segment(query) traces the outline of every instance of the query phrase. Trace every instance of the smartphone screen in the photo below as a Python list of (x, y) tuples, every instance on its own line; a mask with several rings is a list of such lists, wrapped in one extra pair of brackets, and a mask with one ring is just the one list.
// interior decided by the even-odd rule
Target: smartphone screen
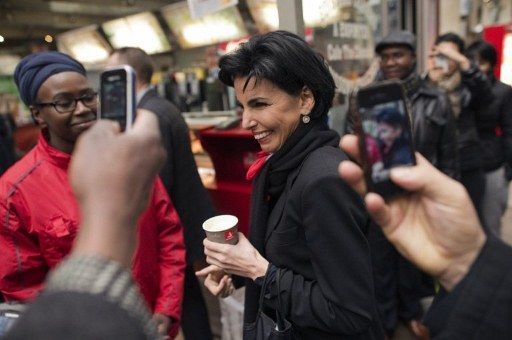
[(449, 66), (448, 61), (449, 63), (448, 58), (442, 55), (439, 55), (434, 57), (434, 63), (436, 68), (438, 68), (442, 69), (443, 72), (448, 72)]
[(101, 74), (100, 85), (100, 118), (115, 120), (120, 123), (122, 130), (130, 128), (134, 117), (135, 106), (134, 72), (125, 66), (105, 71)]
[(380, 194), (384, 197), (388, 197), (402, 191), (388, 179), (390, 171), (393, 167), (416, 165), (410, 123), (410, 118), (407, 107), (404, 92), (401, 85), (395, 82), (387, 82), (362, 89), (358, 91), (357, 96), (358, 107), (360, 118), (360, 139), (366, 178), (369, 185), (369, 189)]

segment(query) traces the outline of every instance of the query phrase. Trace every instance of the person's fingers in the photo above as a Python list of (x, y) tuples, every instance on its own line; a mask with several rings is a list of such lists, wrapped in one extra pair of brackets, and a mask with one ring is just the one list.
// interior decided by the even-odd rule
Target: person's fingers
[(225, 271), (231, 268), (229, 266), (228, 264), (221, 261), (217, 258), (213, 256), (207, 255), (206, 258), (207, 263), (208, 263), (211, 265), (217, 266)]
[(238, 231), (239, 243), (240, 241), (245, 242), (245, 241), (249, 242), (247, 238), (243, 233), (239, 232)]
[(163, 150), (162, 138), (159, 127), (158, 119), (156, 115), (152, 112), (145, 110), (138, 110), (138, 115), (133, 125), (132, 129), (126, 132), (127, 135), (138, 136), (142, 136), (146, 141), (157, 143)]
[(390, 178), (394, 183), (408, 191), (420, 191), (430, 197), (437, 197), (437, 195), (445, 193), (455, 186), (457, 186), (457, 182), (442, 173), (433, 166), (420, 154), (416, 152), (417, 166), (395, 168), (390, 171)]
[(138, 135), (137, 134), (146, 136), (147, 135), (152, 135), (160, 137), (160, 133), (157, 116), (152, 112), (147, 110), (141, 109), (137, 109), (137, 116), (131, 130), (130, 130), (125, 133), (134, 135), (132, 134)]
[(342, 161), (339, 166), (338, 170), (340, 177), (346, 181), (359, 195), (364, 196), (367, 190), (363, 171), (358, 165), (351, 161)]
[(209, 266), (208, 266), (199, 271), (195, 272), (195, 275), (201, 277), (207, 276), (209, 274), (214, 273), (220, 271), (220, 268), (219, 268), (215, 266), (211, 265)]
[(166, 326), (163, 322), (160, 322), (158, 325), (158, 331), (160, 335), (165, 335), (167, 331)]
[(116, 121), (106, 119), (103, 119), (96, 121), (94, 125), (83, 134), (85, 135), (88, 133), (99, 133), (112, 134), (116, 134), (120, 133), (121, 129), (119, 123)]
[(375, 222), (379, 226), (384, 229), (388, 227), (391, 221), (391, 217), (390, 210), (382, 196), (375, 193), (369, 193), (365, 198), (366, 207), (372, 218)]
[(361, 157), (359, 149), (359, 140), (357, 136), (350, 134), (346, 134), (348, 135), (343, 136), (340, 142), (340, 148), (353, 160), (359, 164), (361, 164)]
[(118, 123), (110, 120), (102, 120), (96, 122), (92, 127), (79, 136), (75, 150), (81, 149), (81, 145), (87, 141), (90, 143), (101, 143), (98, 141), (102, 141), (102, 143), (106, 143), (105, 141), (113, 137), (114, 135), (119, 133), (120, 128)]
[(228, 297), (229, 296), (233, 293), (234, 289), (234, 288), (231, 277), (230, 279), (229, 277), (226, 282), (226, 286), (224, 288), (221, 293), (221, 297), (224, 298)]
[(206, 278), (205, 282), (204, 283), (205, 287), (214, 295), (216, 296), (223, 290), (226, 285), (227, 281), (229, 278), (229, 276), (225, 275), (218, 283), (214, 281), (210, 273)]
[(205, 246), (205, 251), (208, 250), (211, 252), (218, 253), (224, 253), (229, 250), (230, 247), (232, 247), (232, 245), (217, 243), (218, 242), (213, 242), (205, 238), (203, 242), (204, 248)]

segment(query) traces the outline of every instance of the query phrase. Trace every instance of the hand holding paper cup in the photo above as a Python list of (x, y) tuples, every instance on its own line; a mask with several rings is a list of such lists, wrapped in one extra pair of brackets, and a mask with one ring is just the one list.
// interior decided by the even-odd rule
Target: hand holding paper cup
[(207, 239), (213, 242), (225, 244), (229, 244), (234, 245), (238, 243), (238, 217), (231, 215), (219, 215), (206, 220), (203, 224), (203, 228), (206, 233)]

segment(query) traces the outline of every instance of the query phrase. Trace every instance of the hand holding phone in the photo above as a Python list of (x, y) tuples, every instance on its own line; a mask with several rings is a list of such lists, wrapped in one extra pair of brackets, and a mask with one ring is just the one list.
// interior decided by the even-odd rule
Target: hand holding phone
[(131, 127), (135, 118), (136, 108), (135, 85), (135, 72), (132, 67), (125, 65), (108, 69), (101, 74), (100, 79), (100, 112), (97, 119), (108, 119), (118, 121), (122, 131), (129, 130)]
[(355, 97), (355, 109), (357, 113), (355, 131), (359, 136), (360, 148), (365, 176), (369, 190), (377, 193), (385, 197), (390, 197), (404, 191), (390, 181), (389, 174), (391, 168), (401, 166), (411, 166), (416, 164), (414, 152), (410, 119), (406, 96), (401, 83), (394, 81), (385, 81), (358, 90), (351, 95)]
[(436, 55), (434, 58), (434, 66), (437, 68), (441, 69), (443, 72), (444, 73), (448, 73), (449, 67), (449, 62), (448, 58), (443, 55)]

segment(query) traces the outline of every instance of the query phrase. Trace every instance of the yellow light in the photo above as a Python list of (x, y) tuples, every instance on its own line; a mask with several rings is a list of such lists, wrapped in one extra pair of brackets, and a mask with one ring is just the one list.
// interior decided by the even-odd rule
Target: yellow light
[(48, 43), (54, 42), (53, 41), (53, 37), (50, 35), (46, 35), (44, 38), (44, 40)]
[(82, 62), (87, 63), (91, 63), (98, 62), (104, 60), (109, 57), (109, 52), (101, 46), (95, 44), (90, 42), (83, 42), (81, 43), (77, 43), (71, 47), (71, 54), (77, 59)]
[(4, 42), (5, 41), (4, 37), (0, 35), (0, 43)]

